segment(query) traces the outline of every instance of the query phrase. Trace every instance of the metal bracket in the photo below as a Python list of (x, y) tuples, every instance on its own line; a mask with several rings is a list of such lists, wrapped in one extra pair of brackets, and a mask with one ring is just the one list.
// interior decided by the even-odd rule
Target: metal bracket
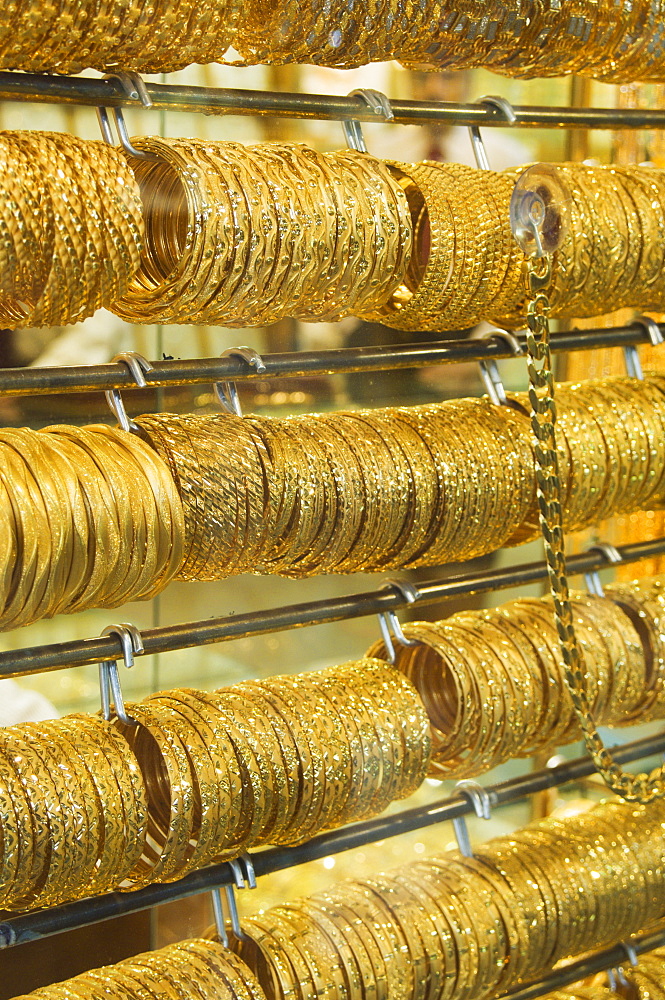
[[(394, 121), (394, 114), (389, 99), (380, 91), (368, 88), (360, 88), (350, 92), (348, 97), (360, 97), (370, 108), (375, 114), (385, 122)], [(368, 150), (359, 120), (353, 119), (342, 123), (346, 143), (348, 147), (367, 154)]]
[[(232, 414), (242, 417), (243, 415), (235, 382), (228, 380), (214, 383), (213, 387), (216, 397), (223, 408)], [(220, 357), (240, 356), (249, 366), (254, 367), (258, 374), (266, 371), (266, 367), (261, 357), (253, 348), (245, 346), (231, 348), (223, 352)]]
[[(489, 792), (476, 781), (467, 779), (456, 783), (455, 789), (459, 794), (468, 798), (474, 809), (476, 816), (481, 819), (487, 820), (491, 819), (492, 800)], [(473, 853), (466, 823), (465, 816), (453, 818), (453, 825), (460, 852), (464, 857), (473, 857)]]
[[(394, 665), (396, 661), (396, 656), (394, 640), (403, 646), (410, 647), (418, 645), (418, 640), (408, 640), (402, 630), (400, 623), (394, 610), (388, 610), (377, 615), (384, 644), (386, 648), (388, 661)], [(410, 582), (397, 579), (389, 579), (382, 584), (380, 589), (386, 589), (395, 588), (400, 592), (405, 602), (409, 604), (417, 601), (420, 595), (416, 587)]]
[[(111, 718), (111, 699), (113, 704), (116, 715), (120, 721), (127, 725), (136, 724), (134, 720), (126, 713), (118, 670), (117, 660), (106, 660), (99, 663), (100, 694), (102, 715), (108, 722)], [(102, 631), (101, 636), (114, 635), (118, 637), (122, 647), (122, 655), (125, 667), (129, 669), (134, 666), (134, 655), (144, 653), (144, 645), (139, 629), (131, 623), (121, 623), (109, 626)]]
[[(497, 363), (495, 359), (479, 360), (480, 373), (487, 393), (492, 403), (498, 406), (509, 405), (505, 389), (500, 374)], [(518, 340), (510, 332), (500, 328), (494, 328), (488, 331), (472, 335), (471, 339), (488, 340), (496, 337), (501, 339), (507, 343), (514, 357), (523, 356), (523, 350)]]
[[(622, 558), (616, 547), (609, 543), (601, 542), (588, 548), (588, 552), (599, 552), (606, 558), (608, 565), (617, 564), (622, 562)], [(604, 589), (599, 576), (599, 570), (593, 570), (586, 573), (584, 577), (587, 589), (592, 594), (599, 597), (604, 597)]]
[(237, 940), (243, 940), (244, 936), (241, 928), (235, 893), (236, 889), (248, 888), (253, 889), (258, 887), (253, 864), (250, 854), (246, 853), (237, 858), (228, 862), (234, 875), (234, 883), (224, 886), (224, 896), (219, 887), (212, 890), (211, 895), (216, 929), (219, 940), (225, 947), (229, 948), (229, 930)]
[[(485, 145), (478, 125), (470, 125), (468, 131), (477, 167), (483, 170), (491, 169)], [(479, 98), (474, 103), (480, 105), (488, 105), (496, 107), (503, 112), (507, 123), (512, 124), (517, 120), (513, 107), (507, 99), (499, 96), (486, 95)]]
[[(126, 364), (138, 387), (144, 389), (147, 385), (144, 374), (152, 370), (153, 366), (146, 358), (135, 352), (123, 352), (111, 358), (113, 362), (121, 362)], [(121, 395), (120, 390), (116, 389), (105, 390), (105, 398), (120, 427), (127, 432), (138, 432), (138, 427), (127, 415)]]

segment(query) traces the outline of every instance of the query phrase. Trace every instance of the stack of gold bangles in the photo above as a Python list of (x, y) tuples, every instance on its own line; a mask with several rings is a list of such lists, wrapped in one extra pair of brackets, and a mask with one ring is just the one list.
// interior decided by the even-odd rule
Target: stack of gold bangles
[[(470, 859), (455, 853), (424, 859), (379, 876), (345, 881), (328, 891), (270, 909), (243, 921), (241, 938), (230, 939), (237, 958), (212, 940), (190, 940), (40, 989), (28, 996), (45, 1000), (87, 1000), (98, 995), (125, 1000), (199, 1000), (203, 996), (216, 1000), (305, 1000), (324, 996), (332, 1000), (462, 1000), (465, 996), (486, 1000), (550, 970), (561, 958), (616, 943), (664, 916), (664, 807), (656, 801), (648, 807), (612, 802), (567, 820), (549, 819), (488, 843)], [(630, 973), (632, 984), (646, 1000), (661, 1000), (662, 956), (655, 955)], [(614, 1000), (579, 987), (557, 996), (584, 1000)]]
[(193, 63), (206, 63), (219, 61), (233, 41), (235, 26), (240, 5), (236, 0), (217, 0), (213, 3), (202, 3), (198, 0), (182, 0), (175, 9), (165, 0), (158, 0), (149, 7), (130, 0), (118, 0), (112, 5), (101, 5), (95, 0), (80, 0), (74, 14), (56, 5), (42, 6), (37, 13), (30, 0), (16, 0), (0, 14), (0, 59), (2, 67), (36, 72), (45, 71), (76, 73), (87, 67), (108, 71), (132, 69), (148, 72), (170, 72)]
[(454, 852), (418, 861), (383, 875), (346, 881), (328, 891), (272, 908), (242, 922), (243, 939), (233, 945), (255, 973), (267, 995), (278, 1000), (306, 1000), (323, 994), (333, 1000), (360, 1000), (370, 994), (380, 1000), (448, 1000), (466, 997), (482, 1000), (500, 995), (520, 981), (531, 981), (565, 957), (618, 942), (665, 915), (663, 896), (665, 844), (665, 807), (656, 801), (645, 808), (612, 801), (567, 820), (549, 819), (488, 843), (468, 858)]
[(0, 241), (0, 325), (13, 328), (67, 325), (91, 316), (100, 305), (109, 305), (127, 290), (130, 277), (138, 267), (142, 245), (143, 219), (138, 184), (120, 151), (104, 142), (87, 142), (62, 133), (23, 132), (0, 132), (0, 160), (3, 195)]
[[(0, 135), (3, 195), (0, 217), (0, 322), (13, 327), (65, 324), (84, 319), (103, 304), (131, 323), (201, 323), (234, 326), (264, 325), (285, 317), (325, 321), (353, 315), (408, 331), (464, 329), (486, 318), (505, 326), (522, 326), (525, 314), (524, 257), (509, 228), (510, 200), (519, 171), (498, 173), (456, 164), (387, 162), (352, 150), (321, 154), (301, 144), (278, 143), (250, 146), (190, 139), (143, 138), (134, 141), (150, 158), (129, 157), (129, 163), (112, 147), (52, 133), (17, 132)], [(561, 244), (552, 258), (551, 315), (566, 318), (595, 315), (626, 305), (642, 310), (665, 308), (665, 172), (651, 167), (595, 167), (563, 163), (556, 168), (568, 201), (550, 223), (562, 228)]]
[[(136, 418), (142, 437), (102, 426), (4, 430), (0, 432), (0, 526), (0, 628), (9, 629), (53, 615), (97, 607), (112, 607), (159, 593), (171, 579), (214, 580), (241, 573), (279, 574), (292, 577), (434, 565), (467, 559), (539, 536), (534, 457), (526, 394), (514, 394), (510, 406), (497, 406), (485, 399), (460, 399), (435, 405), (307, 415), (287, 418), (154, 414)], [(573, 531), (617, 513), (657, 507), (665, 502), (665, 380), (656, 374), (641, 381), (620, 376), (557, 389), (559, 457), (565, 525)]]
[(0, 907), (17, 911), (120, 888), (131, 889), (153, 882), (175, 880), (214, 861), (235, 858), (253, 845), (300, 843), (325, 829), (372, 816), (419, 788), (429, 767), (430, 738), (427, 716), (412, 683), (387, 663), (366, 659), (317, 673), (246, 682), (211, 693), (191, 689), (167, 691), (126, 707), (132, 724), (82, 715), (0, 729)]
[(0, 434), (0, 629), (14, 628), (63, 612), (71, 613), (91, 607), (115, 607), (136, 599), (148, 599), (166, 586), (181, 565), (183, 552), (184, 513), (169, 470), (156, 453), (136, 436), (101, 425), (82, 428), (63, 424), (40, 432), (27, 429), (1, 429)]
[(266, 1000), (265, 995), (247, 965), (232, 952), (213, 941), (204, 939), (190, 939), (153, 951), (138, 955), (114, 965), (88, 971), (64, 982), (37, 989), (26, 996), (43, 1000), (89, 1000), (102, 996), (113, 1000), (199, 1000), (203, 997), (207, 1000)]
[[(507, 760), (551, 750), (580, 738), (580, 728), (564, 678), (564, 668), (550, 599), (518, 599), (491, 611), (459, 612), (443, 622), (407, 622), (402, 631), (414, 646), (395, 645), (396, 666), (406, 674), (419, 690), (429, 717), (433, 742), (430, 773), (439, 778), (459, 778), (477, 775)], [(632, 725), (663, 717), (665, 710), (665, 639), (660, 626), (665, 610), (664, 580), (660, 578), (607, 588), (604, 597), (576, 594), (573, 598), (576, 631), (583, 655), (584, 681), (595, 721), (601, 725)], [(385, 645), (378, 643), (366, 655), (386, 657)]]
[(130, 0), (120, 0), (111, 7), (89, 0), (80, 0), (73, 15), (55, 5), (44, 7), (36, 18), (30, 0), (16, 0), (0, 14), (0, 65), (4, 68), (38, 71), (78, 72), (87, 66), (101, 70), (136, 69), (148, 72), (171, 71), (198, 62), (237, 61), (237, 52), (245, 63), (312, 63), (347, 68), (395, 58), (421, 69), (485, 67), (511, 77), (554, 76), (576, 73), (617, 81), (663, 80), (662, 0), (644, 0), (619, 6), (608, 1), (578, 0), (572, 12), (566, 4), (550, 2), (526, 7), (517, 0), (489, 0), (479, 9), (465, 4), (433, 0), (413, 6), (398, 0), (358, 8), (338, 0), (325, 6), (287, 0), (271, 3), (251, 0), (241, 6), (236, 0), (208, 3), (183, 0), (174, 11), (168, 3), (158, 2), (146, 8)]
[(299, 143), (243, 146), (232, 143), (150, 138), (136, 141), (137, 146), (155, 156), (156, 160), (129, 159), (141, 189), (146, 223), (146, 247), (141, 266), (125, 295), (112, 308), (131, 322), (206, 323), (240, 326), (268, 324), (286, 316), (307, 320), (334, 320), (343, 315), (370, 315), (404, 279), (411, 254), (411, 221), (406, 196), (386, 165), (373, 157), (348, 150), (323, 155)]
[[(202, 986), (207, 1000), (266, 1000), (266, 996), (248, 966), (236, 955), (210, 939), (191, 939), (182, 942), (77, 976), (62, 983), (38, 989), (26, 996), (43, 1000), (61, 1000), (66, 997), (76, 1000), (90, 1000), (90, 989), (103, 989), (104, 995), (112, 1000), (135, 1000), (137, 987), (145, 1000), (200, 1000)], [(640, 955), (638, 967), (622, 967), (623, 984), (611, 986), (608, 971), (587, 980), (544, 995), (542, 1000), (625, 1000), (627, 989), (633, 1000), (662, 1000), (665, 995), (665, 948)], [(314, 956), (316, 963), (309, 966), (316, 985), (326, 980), (319, 973), (320, 963), (327, 955), (317, 950)], [(301, 996), (308, 984), (306, 976), (301, 983), (299, 991)], [(302, 951), (307, 949), (306, 938), (302, 941)], [(269, 993), (271, 997), (279, 997), (279, 991)]]
[[(137, 424), (171, 469), (184, 505), (186, 544), (180, 579), (209, 579), (245, 572), (274, 573), (295, 577), (327, 572), (346, 573), (439, 564), (466, 559), (533, 538), (539, 535), (529, 404), (526, 394), (516, 394), (512, 406), (495, 406), (486, 399), (461, 399), (435, 405), (277, 418), (263, 417), (152, 415), (137, 418)], [(643, 381), (619, 377), (557, 389), (559, 458), (564, 489), (562, 500), (567, 528), (574, 530), (620, 511), (654, 507), (665, 498), (665, 382), (657, 375)]]
[(432, 0), (412, 7), (401, 0), (365, 7), (361, 13), (341, 0), (325, 7), (284, 0), (270, 5), (254, 0), (243, 7), (234, 46), (247, 63), (313, 63), (346, 68), (364, 65), (369, 62), (396, 59), (416, 69), (465, 69), (484, 67), (511, 77), (542, 77), (576, 73), (615, 81), (662, 80), (664, 44), (661, 29), (664, 13), (660, 0), (617, 7), (608, 1), (579, 0), (572, 11), (566, 3), (548, 2), (526, 7), (517, 0), (490, 0), (479, 7), (443, 0)]
[[(526, 309), (523, 255), (511, 232), (509, 220), (511, 194), (520, 171), (490, 172), (454, 164), (425, 162), (417, 164), (391, 163), (404, 185), (412, 208), (414, 225), (413, 254), (405, 285), (397, 289), (377, 314), (387, 325), (406, 330), (440, 330), (463, 329), (485, 319), (508, 327), (523, 326)], [(644, 167), (595, 167), (557, 163), (557, 174), (568, 196), (560, 215), (555, 213), (550, 225), (562, 228), (560, 245), (553, 255), (549, 295), (552, 316), (567, 318), (599, 315), (611, 308), (629, 306), (641, 309), (660, 309), (665, 305), (665, 174), (659, 169)]]
[[(248, 147), (190, 140), (146, 139), (136, 143), (157, 156), (156, 162), (130, 160), (142, 190), (147, 244), (140, 269), (114, 310), (130, 321), (260, 325), (285, 316), (317, 321), (352, 314), (406, 330), (462, 330), (486, 318), (505, 326), (522, 326), (526, 309), (523, 255), (510, 230), (510, 201), (519, 170), (499, 173), (456, 164), (383, 162), (353, 151), (318, 154), (302, 145), (276, 144)], [(591, 167), (579, 164), (559, 164), (556, 172), (569, 197), (557, 225), (562, 227), (561, 245), (552, 257), (551, 315), (567, 318), (602, 314), (609, 304), (654, 310), (665, 306), (665, 172), (654, 168)]]

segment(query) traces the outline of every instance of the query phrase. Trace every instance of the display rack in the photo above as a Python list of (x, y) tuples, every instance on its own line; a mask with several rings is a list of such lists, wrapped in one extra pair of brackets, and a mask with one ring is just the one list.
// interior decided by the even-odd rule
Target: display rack
[[(146, 387), (152, 388), (230, 380), (265, 380), (271, 378), (289, 378), (428, 367), (436, 365), (506, 359), (520, 357), (501, 335), (484, 338), (468, 338), (423, 345), (350, 348), (262, 355), (263, 368), (260, 372), (237, 357), (162, 360), (150, 362), (150, 370), (145, 372)], [(0, 369), (0, 395), (23, 396), (27, 395), (136, 388), (136, 382), (125, 364), (116, 362), (82, 367), (24, 368)], [(612, 347), (623, 348), (654, 342), (644, 323), (635, 322), (625, 326), (574, 330), (552, 334), (552, 352), (565, 353)], [(523, 351), (526, 336), (517, 332), (515, 338)], [(665, 337), (665, 325), (655, 324)]]
[[(12, 72), (0, 72), (0, 100), (97, 107), (133, 107), (159, 111), (198, 112), (210, 115), (272, 116), (305, 119), (375, 122), (384, 118), (357, 97), (198, 87), (165, 83), (144, 83), (149, 103), (142, 103), (138, 93), (116, 79), (109, 79)], [(442, 124), (486, 127), (584, 129), (653, 129), (665, 127), (665, 111), (633, 109), (513, 106), (510, 115), (496, 105), (484, 104), (482, 98), (476, 103), (433, 102), (390, 100), (394, 124)]]
[[(423, 606), (458, 597), (474, 595), (547, 581), (546, 562), (535, 562), (475, 573), (465, 573), (442, 580), (420, 583), (416, 587), (409, 581), (410, 598), (405, 597), (405, 589), (399, 582), (387, 581), (381, 588), (353, 595), (281, 607), (270, 610), (149, 629), (141, 632), (144, 650), (138, 657), (282, 631), (295, 627), (325, 624), (393, 611), (406, 606)], [(101, 661), (119, 658), (122, 654), (122, 644), (114, 635), (0, 652), (0, 677), (26, 676), (49, 671), (93, 664)], [(615, 550), (619, 557), (609, 560), (602, 547), (571, 557), (568, 561), (569, 575), (589, 574), (614, 565), (625, 564), (665, 554), (665, 538), (651, 541), (627, 545)]]
[[(360, 98), (187, 86), (146, 82), (144, 103), (124, 80), (0, 72), (0, 100), (94, 107), (133, 107), (151, 110), (372, 122), (383, 119)], [(417, 585), (414, 602), (408, 601), (398, 582), (350, 596), (280, 607), (265, 611), (149, 629), (142, 633), (145, 655), (393, 611), (411, 603), (421, 606), (463, 595), (479, 594), (547, 580), (546, 563), (534, 561), (479, 573), (465, 573)], [(414, 368), (459, 362), (479, 362), (518, 356), (505, 340), (498, 336), (483, 340), (459, 339), (443, 343), (265, 355), (261, 373), (236, 357), (154, 361), (145, 377), (147, 388), (233, 380), (250, 380)], [(475, 103), (390, 102), (393, 124), (449, 124), (478, 127), (597, 129), (664, 129), (665, 111), (515, 106), (507, 110), (481, 100)], [(8, 948), (233, 884), (236, 876), (228, 863), (199, 870), (174, 883), (152, 885), (134, 892), (108, 894), (13, 917), (0, 923), (0, 948)], [(251, 856), (255, 872), (259, 876), (473, 813), (473, 804), (460, 792), (433, 804), (374, 819), (316, 837), (300, 846), (261, 850)], [(10, 396), (136, 388), (128, 367), (120, 362), (87, 367), (0, 369), (0, 395)], [(121, 644), (114, 635), (0, 652), (0, 677), (16, 677), (121, 658)], [(492, 808), (510, 804), (540, 791), (588, 778), (595, 772), (591, 759), (587, 756), (486, 787)], [(654, 341), (645, 325), (638, 322), (624, 326), (569, 331), (553, 335), (551, 348), (559, 353), (606, 347), (629, 347)], [(529, 1000), (594, 972), (625, 961), (625, 947), (619, 945), (556, 970), (551, 976), (509, 994), (513, 1000)], [(665, 732), (614, 749), (614, 760), (625, 764), (665, 752)], [(569, 574), (593, 573), (610, 565), (605, 551), (591, 550), (568, 560)], [(620, 562), (627, 563), (665, 553), (665, 539), (620, 547)], [(637, 954), (665, 944), (665, 927), (630, 942)], [(516, 335), (522, 351), (525, 336)]]

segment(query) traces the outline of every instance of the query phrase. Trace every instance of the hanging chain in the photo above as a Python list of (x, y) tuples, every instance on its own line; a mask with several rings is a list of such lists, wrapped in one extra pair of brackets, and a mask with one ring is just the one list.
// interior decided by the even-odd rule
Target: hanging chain
[(584, 662), (576, 639), (566, 571), (565, 545), (561, 499), (562, 494), (555, 437), (556, 412), (550, 341), (548, 288), (551, 280), (551, 257), (527, 257), (527, 276), (529, 304), (527, 314), (527, 358), (532, 429), (535, 436), (536, 477), (540, 524), (544, 543), (548, 574), (564, 668), (564, 678), (583, 732), (586, 746), (598, 771), (611, 789), (626, 799), (643, 803), (665, 796), (665, 766), (637, 775), (624, 772), (604, 745), (595, 725), (586, 691)]

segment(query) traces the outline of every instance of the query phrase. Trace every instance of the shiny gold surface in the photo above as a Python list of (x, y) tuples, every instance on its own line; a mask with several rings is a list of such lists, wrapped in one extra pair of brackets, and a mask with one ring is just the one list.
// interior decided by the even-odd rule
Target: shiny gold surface
[[(494, 406), (486, 398), (452, 400), (439, 404), (275, 418), (253, 416), (152, 414), (138, 418), (138, 424), (172, 472), (184, 506), (186, 529), (185, 556), (178, 578), (208, 580), (245, 572), (301, 577), (324, 572), (346, 573), (439, 564), (467, 559), (537, 537), (536, 473), (526, 394), (512, 394), (513, 406)], [(594, 523), (599, 516), (661, 504), (665, 478), (665, 398), (656, 375), (643, 381), (620, 377), (559, 387), (559, 454), (564, 522), (568, 528)]]
[(304, 320), (332, 321), (346, 315), (370, 315), (403, 280), (411, 253), (411, 221), (405, 196), (382, 160), (350, 150), (323, 154), (298, 143), (276, 143), (251, 146), (198, 140), (149, 138), (136, 140), (137, 146), (157, 157), (157, 162), (129, 158), (141, 189), (145, 218), (146, 241), (141, 268), (113, 309), (129, 322), (207, 323), (234, 326), (262, 326), (287, 316)]
[[(429, 715), (433, 741), (430, 774), (441, 779), (458, 779), (477, 775), (513, 757), (526, 757), (571, 743), (579, 734), (579, 725), (564, 678), (564, 665), (559, 646), (551, 599), (520, 598), (491, 611), (459, 612), (440, 622), (407, 622), (402, 631), (416, 646), (396, 645), (396, 666), (408, 676), (419, 692)], [(577, 593), (572, 596), (572, 610), (584, 666), (584, 683), (593, 715), (599, 725), (626, 726), (658, 717), (663, 699), (665, 652), (660, 629), (664, 611), (662, 579), (647, 579), (627, 585), (608, 587), (604, 598)], [(369, 649), (368, 656), (386, 657), (385, 646), (380, 641)]]
[[(315, 982), (327, 984), (327, 995), (336, 1000), (362, 998), (486, 998), (498, 996), (521, 981), (532, 982), (563, 958), (616, 943), (618, 935), (630, 935), (663, 915), (663, 900), (657, 888), (663, 876), (664, 806), (653, 802), (647, 807), (609, 801), (575, 817), (551, 818), (482, 845), (470, 859), (453, 852), (416, 861), (380, 876), (349, 879), (308, 898), (272, 908), (243, 922), (244, 941), (233, 941), (234, 948), (248, 962), (269, 996), (302, 1000), (315, 994)], [(332, 975), (335, 965), (344, 971), (341, 981)]]
[(412, 683), (382, 660), (366, 659), (318, 672), (246, 682), (211, 693), (191, 689), (166, 691), (126, 706), (133, 723), (107, 722), (92, 716), (73, 716), (49, 722), (0, 729), (0, 820), (2, 824), (0, 905), (8, 909), (28, 909), (116, 889), (133, 889), (158, 881), (172, 881), (213, 862), (237, 857), (251, 846), (300, 843), (326, 829), (373, 816), (420, 787), (428, 770), (431, 740), (426, 712)]

